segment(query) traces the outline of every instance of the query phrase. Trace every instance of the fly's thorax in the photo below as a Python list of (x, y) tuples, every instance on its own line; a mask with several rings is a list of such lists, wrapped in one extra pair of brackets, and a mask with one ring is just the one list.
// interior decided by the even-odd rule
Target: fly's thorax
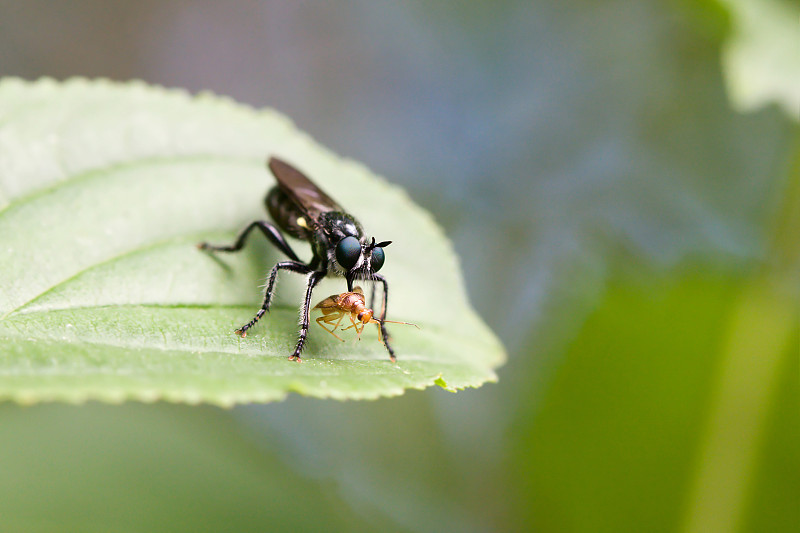
[(360, 241), (365, 241), (364, 232), (362, 226), (353, 216), (341, 211), (331, 211), (322, 214), (318, 217), (317, 224), (329, 237), (331, 242), (335, 243), (347, 236), (351, 236), (355, 237)]

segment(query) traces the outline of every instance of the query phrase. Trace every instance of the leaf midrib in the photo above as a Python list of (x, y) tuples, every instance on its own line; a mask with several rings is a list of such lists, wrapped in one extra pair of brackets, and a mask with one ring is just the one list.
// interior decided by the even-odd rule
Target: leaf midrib
[[(40, 188), (11, 200), (10, 203), (0, 208), (0, 220), (6, 216), (27, 203), (57, 192), (64, 187), (105, 178), (108, 173), (177, 163), (202, 161), (232, 163), (246, 163), (247, 158), (236, 156), (226, 156), (202, 154), (184, 154), (186, 155), (144, 157), (108, 165), (91, 169), (54, 182), (49, 186)], [(196, 236), (198, 243), (204, 234), (196, 233), (188, 233), (178, 237), (174, 237), (145, 245), (132, 248), (81, 269), (77, 271), (0, 316), (0, 322), (17, 313), (37, 300), (68, 283), (83, 274), (97, 267), (112, 264), (118, 260), (132, 256), (144, 251), (148, 251), (170, 243), (182, 242), (184, 237)]]

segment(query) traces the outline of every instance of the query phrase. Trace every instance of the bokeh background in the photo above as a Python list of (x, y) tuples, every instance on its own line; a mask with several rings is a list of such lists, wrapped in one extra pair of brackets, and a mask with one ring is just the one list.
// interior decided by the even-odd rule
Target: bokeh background
[[(731, 1), (556, 1), (372, 2), (367, 0), (281, 2), (0, 0), (0, 76), (129, 79), (226, 95), (247, 104), (277, 108), (323, 144), (400, 184), (444, 226), (460, 254), (470, 300), (509, 349), (498, 383), (454, 394), (432, 389), (374, 402), (319, 401), (295, 396), (280, 404), (223, 409), (162, 404), (0, 406), (0, 529), (4, 531), (703, 531), (795, 531), (800, 521), (800, 425), (798, 421), (798, 287), (800, 227), (800, 132), (781, 98), (745, 112), (732, 102), (724, 57), (742, 26)], [(797, 12), (777, 0), (737, 2), (764, 13), (778, 5), (797, 20)]]

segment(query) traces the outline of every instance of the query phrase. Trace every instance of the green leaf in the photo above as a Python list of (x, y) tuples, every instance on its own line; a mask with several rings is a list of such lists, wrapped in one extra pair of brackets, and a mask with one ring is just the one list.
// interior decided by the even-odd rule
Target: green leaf
[[(796, 408), (796, 388), (781, 376), (797, 367), (798, 311), (794, 297), (774, 284), (706, 270), (696, 265), (682, 273), (632, 282), (625, 274), (614, 275), (606, 293), (573, 342), (543, 402), (536, 404), (530, 395), (517, 399), (522, 407), (513, 422), (514, 453), (508, 461), (513, 473), (511, 494), (522, 521), (513, 530), (548, 531), (783, 531), (772, 522), (797, 515), (796, 490), (769, 501), (769, 519), (751, 528), (743, 528), (756, 487), (773, 489), (774, 480), (763, 475), (764, 466), (789, 478), (796, 463), (796, 448), (791, 455), (776, 449), (770, 426), (780, 427), (781, 442), (789, 444), (797, 433), (793, 424), (775, 418), (774, 410), (784, 411), (777, 400), (785, 398)], [(768, 443), (777, 452), (772, 457), (761, 453), (762, 443)]]
[[(209, 94), (195, 96), (136, 83), (125, 84), (77, 79), (62, 83), (45, 80), (33, 83), (8, 78), (0, 83), (0, 397), (27, 403), (50, 400), (83, 401), (163, 400), (223, 404), (276, 401), (292, 390), (310, 396), (343, 399), (377, 398), (436, 384), (453, 390), (497, 380), (493, 370), (505, 360), (503, 347), (468, 305), (453, 249), (431, 216), (412, 203), (404, 192), (376, 177), (360, 164), (339, 157), (319, 145), (273, 110), (254, 110)], [(243, 253), (211, 255), (195, 248), (198, 241), (229, 243), (248, 222), (264, 217), (263, 195), (274, 182), (264, 165), (271, 153), (295, 163), (360, 220), (370, 234), (392, 242), (383, 272), (391, 283), (389, 319), (416, 322), (422, 329), (398, 325), (391, 328), (399, 363), (391, 364), (375, 330), (367, 330), (359, 343), (352, 335), (343, 344), (313, 324), (302, 365), (287, 361), (296, 340), (298, 307), (304, 286), (301, 277), (282, 273), (272, 311), (243, 340), (233, 333), (259, 309), (266, 273), (281, 256), (256, 236)], [(345, 289), (342, 280), (325, 280), (315, 292), (315, 301)], [(294, 247), (309, 259), (308, 246), (298, 241)]]
[(779, 103), (791, 117), (800, 121), (800, 32), (798, 26), (800, 11), (797, 6), (781, 0), (722, 0), (732, 14), (732, 34), (723, 51), (722, 60), (730, 96), (735, 106), (742, 111), (751, 111), (771, 102)]

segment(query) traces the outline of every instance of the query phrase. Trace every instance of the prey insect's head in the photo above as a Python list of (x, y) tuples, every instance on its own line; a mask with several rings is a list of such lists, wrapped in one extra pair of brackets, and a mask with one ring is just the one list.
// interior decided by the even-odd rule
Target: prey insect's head
[(376, 244), (374, 236), (369, 243), (361, 243), (355, 236), (346, 236), (340, 240), (336, 246), (335, 253), (336, 260), (346, 272), (345, 276), (348, 286), (348, 291), (353, 291), (353, 281), (357, 276), (369, 279), (370, 275), (380, 270), (385, 262), (385, 255), (383, 248), (389, 245), (392, 241), (383, 241)]

